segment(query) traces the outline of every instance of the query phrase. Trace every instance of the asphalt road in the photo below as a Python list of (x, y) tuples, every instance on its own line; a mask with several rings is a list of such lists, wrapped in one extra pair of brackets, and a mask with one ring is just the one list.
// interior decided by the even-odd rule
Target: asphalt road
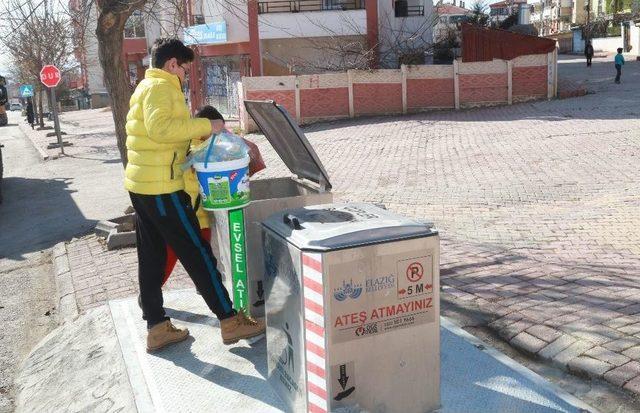
[[(53, 301), (55, 286), (53, 282), (50, 253), (48, 249), (39, 252), (39, 246), (44, 246), (54, 238), (52, 233), (47, 234), (47, 229), (44, 225), (40, 231), (25, 231), (25, 224), (30, 216), (38, 216), (44, 212), (35, 205), (30, 205), (32, 196), (38, 197), (37, 191), (29, 195), (34, 183), (42, 182), (41, 177), (46, 173), (36, 152), (17, 126), (19, 119), (16, 113), (10, 113), (8, 126), (0, 128), (0, 144), (4, 145), (3, 151), (4, 169), (3, 189), (4, 201), (0, 206), (0, 324), (2, 329), (0, 335), (0, 413), (13, 411), (13, 398), (12, 389), (13, 381), (19, 365), (36, 343), (57, 325)], [(31, 244), (32, 248), (25, 248), (25, 244)]]

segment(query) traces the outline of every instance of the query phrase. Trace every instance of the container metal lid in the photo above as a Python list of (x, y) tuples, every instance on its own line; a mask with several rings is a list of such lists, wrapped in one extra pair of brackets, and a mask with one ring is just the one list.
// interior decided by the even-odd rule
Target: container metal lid
[(288, 168), (297, 176), (317, 183), (327, 189), (332, 188), (328, 175), (316, 153), (302, 131), (284, 108), (272, 101), (253, 101), (247, 100), (245, 104), (246, 109)]
[(312, 206), (281, 211), (271, 216), (263, 222), (264, 226), (277, 234), (299, 249), (315, 251), (327, 251), (431, 236), (439, 234), (431, 223), (427, 223), (404, 217), (370, 204), (360, 203), (349, 204), (331, 204)]

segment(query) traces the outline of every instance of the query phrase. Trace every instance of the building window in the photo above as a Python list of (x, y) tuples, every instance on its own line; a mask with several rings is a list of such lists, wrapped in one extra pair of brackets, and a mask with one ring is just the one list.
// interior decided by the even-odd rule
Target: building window
[(138, 72), (138, 68), (137, 64), (133, 62), (129, 62), (128, 65), (128, 72), (130, 84), (134, 88), (137, 84)]
[(125, 24), (124, 33), (124, 38), (144, 38), (145, 36), (144, 20), (141, 11), (135, 11), (128, 19)]

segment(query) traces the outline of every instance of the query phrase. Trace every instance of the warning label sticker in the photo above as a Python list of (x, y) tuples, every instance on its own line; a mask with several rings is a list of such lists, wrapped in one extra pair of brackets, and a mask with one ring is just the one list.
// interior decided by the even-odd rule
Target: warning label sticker
[[(433, 298), (433, 255), (426, 255), (413, 258), (394, 261), (384, 260), (373, 265), (357, 262), (343, 263), (332, 266), (329, 279), (336, 298), (330, 307), (331, 339), (333, 343), (344, 342), (435, 321), (435, 312)], [(378, 278), (376, 272), (382, 274), (387, 278), (396, 281), (391, 289), (382, 289), (365, 294), (353, 292), (363, 290), (362, 286), (366, 284), (366, 280)], [(353, 267), (361, 270), (353, 275)]]
[(352, 361), (341, 364), (333, 365), (330, 370), (331, 374), (331, 392), (334, 401), (339, 402), (344, 401), (343, 403), (348, 404), (356, 398), (356, 379), (354, 363), (355, 362)]

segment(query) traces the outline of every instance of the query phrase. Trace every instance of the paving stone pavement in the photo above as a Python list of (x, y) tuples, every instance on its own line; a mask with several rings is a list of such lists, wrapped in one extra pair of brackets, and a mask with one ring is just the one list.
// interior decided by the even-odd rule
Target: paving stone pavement
[[(330, 174), (335, 194), (342, 200), (384, 203), (388, 208), (404, 214), (434, 221), (442, 233), (441, 272), (444, 299), (463, 306), (470, 304), (485, 316), (489, 327), (518, 349), (538, 356), (578, 374), (601, 379), (640, 395), (640, 153), (640, 109), (637, 98), (640, 88), (640, 63), (627, 62), (622, 85), (614, 85), (610, 60), (597, 58), (591, 71), (584, 67), (581, 59), (564, 58), (559, 67), (562, 75), (587, 85), (591, 93), (585, 97), (456, 112), (446, 111), (400, 117), (369, 118), (314, 125), (306, 129), (306, 134)], [(108, 252), (96, 237), (88, 236), (66, 244), (80, 311), (93, 307), (111, 299), (137, 293), (135, 250), (130, 249)], [(249, 137), (259, 144), (268, 167), (260, 176), (272, 177), (290, 174), (262, 136)], [(180, 268), (168, 287), (183, 287), (191, 283)]]

